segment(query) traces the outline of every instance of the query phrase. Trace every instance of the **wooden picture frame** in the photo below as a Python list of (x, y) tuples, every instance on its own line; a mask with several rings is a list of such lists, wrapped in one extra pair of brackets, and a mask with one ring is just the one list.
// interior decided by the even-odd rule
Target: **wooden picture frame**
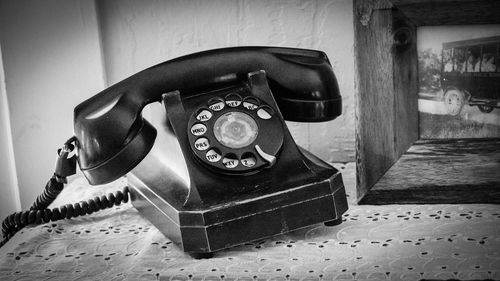
[(355, 57), (356, 61), (356, 128), (357, 192), (359, 204), (424, 203), (500, 203), (500, 139), (419, 140), (418, 109), (418, 70), (416, 41), (417, 27), (431, 25), (496, 24), (500, 23), (500, 1), (492, 0), (441, 0), (437, 1), (425, 0), (354, 0)]

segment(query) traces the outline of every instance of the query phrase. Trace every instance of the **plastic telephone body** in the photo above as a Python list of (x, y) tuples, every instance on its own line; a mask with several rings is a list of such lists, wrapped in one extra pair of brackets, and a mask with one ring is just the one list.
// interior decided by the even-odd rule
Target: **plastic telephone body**
[(259, 70), (265, 71), (276, 102), (285, 120), (312, 122), (331, 120), (341, 114), (341, 98), (339, 94), (338, 85), (327, 57), (323, 52), (310, 50), (270, 47), (236, 47), (208, 51), (177, 58), (144, 70), (116, 84), (78, 105), (74, 112), (74, 129), (77, 140), (78, 160), (80, 168), (91, 184), (100, 184), (112, 181), (125, 174), (144, 158), (152, 146), (157, 132), (147, 121), (143, 120), (141, 113), (144, 106), (150, 103), (161, 100), (162, 94), (180, 89), (183, 98), (187, 98), (209, 89), (216, 89), (245, 80), (248, 73)]
[[(74, 127), (79, 167), (91, 184), (100, 184), (112, 181), (128, 173), (133, 205), (160, 230), (189, 253), (209, 253), (232, 246), (322, 222), (341, 221), (341, 216), (348, 208), (341, 174), (335, 169), (296, 145), (283, 120), (311, 122), (332, 120), (341, 114), (341, 100), (335, 76), (324, 52), (298, 49), (265, 47), (240, 47), (208, 51), (186, 56), (163, 63), (140, 72), (112, 86), (77, 106), (74, 113), (75, 123)], [(151, 123), (143, 118), (141, 112), (146, 105), (156, 110), (160, 100), (166, 107), (154, 113)]]
[[(236, 245), (323, 222), (340, 220), (347, 207), (346, 196), (341, 174), (335, 169), (296, 145), (289, 132), (269, 87), (264, 71), (249, 73), (248, 79), (224, 88), (187, 96), (177, 91), (165, 94), (163, 99), (166, 115), (156, 122), (158, 137), (152, 150), (144, 160), (128, 174), (133, 205), (162, 232), (188, 252), (193, 254), (210, 253)], [(224, 123), (226, 116), (238, 113), (226, 127), (226, 133), (231, 135), (234, 123), (237, 130), (246, 128), (246, 138), (241, 137), (242, 142), (230, 142), (231, 138), (221, 141), (216, 137), (218, 120)], [(254, 120), (257, 125), (257, 137), (247, 140), (248, 135), (253, 136), (252, 121), (248, 121), (244, 115)], [(219, 157), (208, 157), (211, 149), (218, 151)], [(224, 158), (233, 159), (238, 162), (224, 165)], [(199, 145), (200, 138), (206, 138), (208, 146)], [(252, 156), (254, 162), (242, 162)], [(231, 150), (224, 145), (237, 147)], [(225, 108), (213, 107), (217, 104)]]

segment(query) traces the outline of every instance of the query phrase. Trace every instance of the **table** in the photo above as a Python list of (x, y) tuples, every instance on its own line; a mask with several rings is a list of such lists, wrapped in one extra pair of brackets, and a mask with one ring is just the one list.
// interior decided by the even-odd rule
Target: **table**
[[(439, 205), (408, 205), (360, 206), (355, 204), (355, 164), (334, 164), (343, 173), (350, 209), (343, 217), (344, 223), (335, 227), (316, 225), (286, 234), (217, 252), (212, 259), (195, 260), (181, 250), (139, 214), (129, 203), (83, 217), (24, 228), (0, 250), (0, 280), (239, 280), (386, 280), (461, 279), (466, 280), (489, 279), (500, 280), (500, 205), (485, 204)], [(80, 176), (67, 186), (52, 206), (75, 202), (121, 188), (127, 182), (123, 179), (108, 185), (96, 187), (90, 186)]]

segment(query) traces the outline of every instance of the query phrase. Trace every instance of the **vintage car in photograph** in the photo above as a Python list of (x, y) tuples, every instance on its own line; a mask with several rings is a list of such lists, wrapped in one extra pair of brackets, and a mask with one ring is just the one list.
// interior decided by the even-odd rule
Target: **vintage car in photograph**
[(443, 43), (442, 53), (441, 84), (443, 92), (443, 101), (449, 114), (454, 116), (460, 114), (464, 105), (477, 106), (482, 113), (490, 113), (496, 108), (500, 108), (500, 36), (495, 36), (476, 39), (456, 41)]

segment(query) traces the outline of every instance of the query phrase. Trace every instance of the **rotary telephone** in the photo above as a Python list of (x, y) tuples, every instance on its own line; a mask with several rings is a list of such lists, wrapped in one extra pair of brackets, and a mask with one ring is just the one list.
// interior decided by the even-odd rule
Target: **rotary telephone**
[[(91, 184), (104, 184), (127, 174), (129, 189), (118, 195), (56, 210), (59, 219), (74, 217), (76, 213), (90, 213), (104, 206), (127, 200), (129, 194), (134, 207), (163, 233), (187, 252), (196, 257), (210, 257), (214, 252), (222, 249), (319, 223), (334, 225), (342, 223), (342, 215), (348, 208), (341, 175), (336, 169), (295, 144), (284, 121), (315, 122), (332, 120), (341, 114), (341, 100), (336, 79), (327, 57), (323, 52), (311, 50), (273, 47), (236, 47), (201, 52), (174, 59), (144, 70), (108, 88), (78, 105), (74, 111), (74, 135), (59, 153), (61, 159), (56, 166), (56, 173), (48, 185), (64, 182), (66, 176), (72, 174), (77, 161), (82, 172)], [(40, 204), (29, 214), (18, 215), (18, 222), (43, 222), (53, 216), (55, 211), (40, 211), (49, 204)], [(143, 107), (152, 103), (153, 118), (148, 121), (142, 117)], [(20, 228), (13, 214), (11, 229)], [(76, 156), (67, 156), (76, 147)]]

